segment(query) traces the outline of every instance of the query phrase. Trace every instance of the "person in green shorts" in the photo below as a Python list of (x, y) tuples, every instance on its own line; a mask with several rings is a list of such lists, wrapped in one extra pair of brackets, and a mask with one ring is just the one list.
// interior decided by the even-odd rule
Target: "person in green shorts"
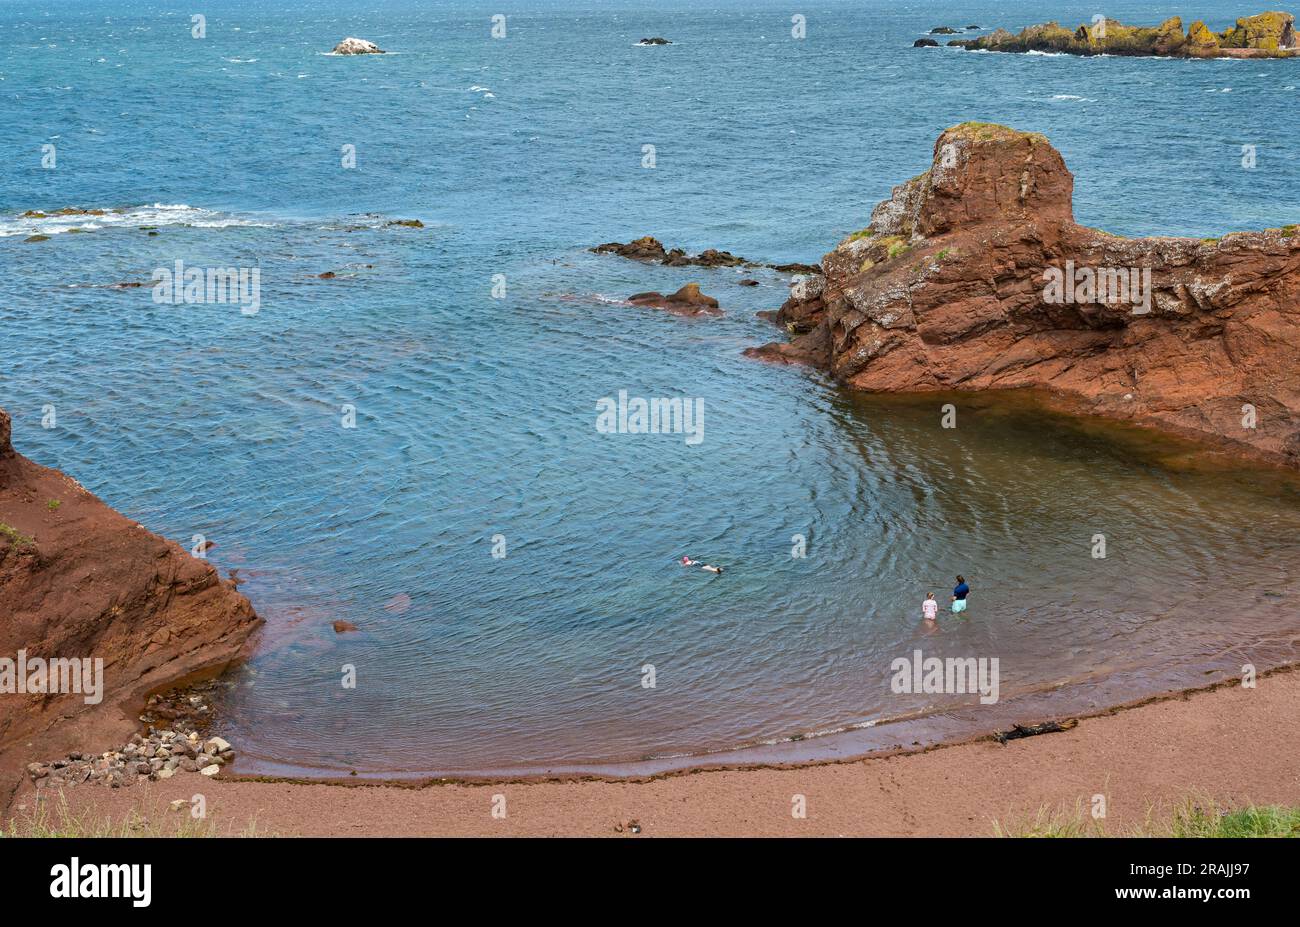
[(965, 611), (967, 606), (967, 598), (970, 592), (970, 588), (962, 575), (956, 576), (957, 584), (952, 593), (952, 602), (951, 609), (953, 613), (960, 613)]

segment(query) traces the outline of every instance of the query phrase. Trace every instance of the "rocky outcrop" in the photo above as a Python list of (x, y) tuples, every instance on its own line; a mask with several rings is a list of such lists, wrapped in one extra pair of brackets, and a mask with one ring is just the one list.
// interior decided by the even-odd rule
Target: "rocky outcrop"
[(667, 296), (657, 292), (649, 292), (636, 294), (629, 297), (628, 302), (634, 305), (649, 308), (662, 309), (675, 315), (692, 317), (699, 316), (717, 316), (723, 314), (716, 299), (701, 293), (698, 284), (688, 283), (672, 294)]
[(647, 263), (657, 263), (675, 267), (695, 266), (710, 267), (764, 267), (786, 273), (820, 273), (819, 267), (797, 263), (781, 264), (762, 264), (750, 261), (722, 250), (708, 248), (696, 255), (690, 255), (678, 248), (668, 250), (656, 239), (651, 236), (644, 236), (627, 243), (609, 242), (588, 249), (595, 253), (608, 253)]
[(1237, 20), (1234, 27), (1218, 34), (1211, 32), (1203, 21), (1195, 21), (1184, 34), (1181, 17), (1173, 17), (1154, 27), (1131, 26), (1109, 18), (1100, 19), (1071, 31), (1053, 22), (1026, 27), (1017, 36), (1001, 28), (978, 39), (950, 41), (949, 45), (968, 49), (1007, 52), (1041, 51), (1085, 55), (1161, 56), (1166, 57), (1288, 57), (1299, 54), (1292, 13), (1267, 12)]
[(386, 54), (384, 50), (377, 47), (373, 42), (355, 37), (347, 37), (337, 44), (332, 51), (332, 54), (339, 55)]
[(894, 189), (892, 197), (874, 208), (869, 226), (845, 239), (823, 259), (824, 276), (798, 280), (776, 318), (794, 338), (748, 351), (751, 356), (819, 365), (851, 387), (874, 392), (1031, 388), (1049, 392), (1083, 411), (1149, 424), (1300, 466), (1300, 379), (1293, 375), (1295, 350), (1300, 343), (1300, 237), (1295, 226), (1225, 236), (1221, 239), (1165, 238), (1128, 239), (1078, 225), (1072, 216), (1072, 175), (1045, 137), (988, 124), (968, 123), (946, 130), (936, 142), (931, 169)]
[(662, 37), (652, 37), (648, 38), (642, 38), (637, 44), (641, 46), (654, 46), (671, 45), (672, 42)]
[[(0, 627), (0, 814), (7, 807), (28, 763), (80, 751), (98, 752), (126, 741), (139, 726), (137, 716), (149, 693), (178, 681), (218, 672), (237, 658), (259, 621), (247, 599), (210, 564), (120, 515), (63, 473), (37, 465), (14, 451), (10, 443), (10, 417), (0, 409)], [(20, 662), (33, 667), (36, 660), (63, 660), (102, 660), (102, 689), (98, 700), (83, 691), (68, 691), (66, 675), (54, 694), (21, 673)]]

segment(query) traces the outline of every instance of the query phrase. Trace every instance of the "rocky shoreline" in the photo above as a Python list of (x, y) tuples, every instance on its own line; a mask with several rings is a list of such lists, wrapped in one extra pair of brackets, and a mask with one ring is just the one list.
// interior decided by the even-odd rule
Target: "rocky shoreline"
[[(118, 788), (132, 785), (138, 782), (167, 780), (180, 771), (198, 772), (211, 778), (236, 757), (230, 742), (218, 736), (205, 737), (199, 732), (211, 723), (211, 708), (206, 697), (214, 686), (210, 684), (151, 696), (139, 721), (149, 724), (143, 733), (136, 733), (120, 748), (96, 755), (75, 751), (58, 760), (29, 763), (25, 770), (38, 791), (89, 784)], [(155, 726), (165, 720), (167, 727)]]
[[(79, 777), (86, 766), (112, 780), (140, 774), (141, 753), (152, 743), (156, 760), (164, 729), (139, 734), (141, 705), (153, 712), (174, 712), (169, 699), (150, 695), (215, 677), (242, 657), (261, 621), (233, 579), (222, 579), (213, 565), (118, 513), (63, 473), (35, 464), (12, 449), (10, 416), (0, 409), (0, 615), (0, 658), (82, 665), (82, 672), (62, 679), (84, 679), (89, 665), (98, 664), (99, 688), (93, 697), (79, 687), (39, 685), (0, 697), (0, 813), (8, 806), (21, 782), (31, 776), (31, 763), (50, 772), (72, 768)], [(105, 755), (102, 744), (125, 744)], [(48, 757), (66, 757), (57, 767)]]
[(1125, 238), (1075, 224), (1072, 208), (1073, 176), (1045, 137), (990, 124), (966, 123), (946, 130), (935, 143), (931, 168), (899, 187), (872, 211), (871, 225), (847, 238), (822, 259), (823, 275), (798, 279), (775, 319), (793, 337), (746, 351), (755, 358), (808, 364), (827, 370), (846, 386), (864, 391), (899, 392), (1036, 389), (1068, 401), (1079, 411), (1152, 426), (1293, 467), (1300, 467), (1300, 382), (1288, 375), (1300, 336), (1300, 237), (1295, 226), (1226, 235), (1221, 239)]
[[(1133, 26), (1100, 16), (1091, 23), (1070, 31), (1054, 21), (1027, 27), (1017, 35), (1001, 28), (979, 38), (951, 40), (947, 45), (969, 50), (1017, 53), (1034, 52), (1060, 53), (1086, 56), (1103, 55), (1200, 58), (1253, 58), (1292, 57), (1300, 54), (1292, 13), (1267, 12), (1238, 19), (1234, 27), (1219, 33), (1212, 32), (1202, 20), (1196, 20), (1184, 31), (1181, 17), (1171, 17), (1155, 27)], [(916, 46), (938, 44), (932, 40), (918, 40)]]

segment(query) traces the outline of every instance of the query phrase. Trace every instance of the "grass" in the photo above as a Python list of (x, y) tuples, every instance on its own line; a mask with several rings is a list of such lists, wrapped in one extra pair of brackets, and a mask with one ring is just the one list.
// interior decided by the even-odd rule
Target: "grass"
[(57, 499), (51, 499), (47, 501), (47, 509), (52, 512), (56, 511), (61, 505), (61, 501)]
[(7, 524), (0, 522), (0, 537), (8, 538), (13, 545), (18, 548), (30, 547), (35, 545), (34, 538), (21, 534), (18, 530)]
[(1155, 820), (1150, 810), (1143, 824), (1118, 833), (1109, 833), (1103, 820), (1093, 819), (1083, 808), (1081, 803), (1071, 811), (1050, 812), (1042, 808), (1030, 819), (1012, 827), (994, 821), (994, 836), (1064, 838), (1120, 836), (1141, 837), (1228, 838), (1263, 837), (1300, 837), (1300, 807), (1250, 805), (1243, 808), (1221, 812), (1210, 802), (1188, 800), (1167, 819)]
[[(102, 816), (89, 809), (74, 812), (68, 805), (66, 796), (59, 792), (58, 804), (51, 808), (48, 800), (40, 801), (35, 810), (12, 818), (7, 827), (0, 826), (0, 838), (177, 837), (199, 838), (220, 836), (216, 822), (210, 818), (194, 819), (186, 808), (173, 812), (164, 804), (151, 817), (132, 810), (120, 821), (115, 821), (109, 816)], [(274, 836), (258, 833), (255, 817), (238, 837)]]

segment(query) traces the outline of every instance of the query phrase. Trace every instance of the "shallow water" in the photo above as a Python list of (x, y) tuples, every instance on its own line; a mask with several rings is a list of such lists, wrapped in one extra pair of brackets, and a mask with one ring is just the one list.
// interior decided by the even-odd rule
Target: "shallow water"
[[(345, 15), (326, 4), (210, 4), (207, 39), (190, 39), (188, 15), (150, 4), (72, 2), (38, 12), (0, 4), (0, 140), (12, 159), (0, 182), (0, 256), (12, 282), (0, 304), (0, 403), (15, 415), (15, 444), (35, 460), (64, 469), (120, 510), (187, 546), (202, 533), (268, 622), (254, 659), (233, 677), (224, 719), (249, 768), (445, 772), (664, 762), (763, 742), (834, 751), (824, 733), (846, 729), (907, 741), (1000, 723), (1018, 710), (1080, 710), (1295, 657), (1300, 490), (1274, 471), (1198, 466), (1186, 446), (1114, 426), (1046, 413), (1025, 397), (868, 397), (845, 394), (814, 373), (750, 362), (739, 352), (774, 335), (752, 312), (780, 304), (787, 279), (771, 272), (653, 268), (584, 251), (589, 244), (653, 233), (669, 246), (725, 248), (759, 261), (814, 261), (929, 159), (934, 137), (948, 124), (979, 118), (1046, 132), (1075, 172), (1078, 220), (1121, 234), (1213, 235), (1294, 221), (1300, 198), (1291, 132), (1300, 62), (1176, 61), (980, 55), (907, 46), (928, 27), (1080, 19), (1067, 4), (819, 4), (803, 41), (790, 40), (786, 5), (741, 2), (652, 14), (631, 3), (572, 8), (382, 3)], [(889, 663), (919, 647), (927, 654), (1000, 658), (1002, 703), (890, 692)], [(260, 308), (158, 305), (138, 282), (175, 263), (261, 268)], [(599, 434), (595, 402), (618, 395), (703, 399), (704, 436)], [(721, 300), (726, 317), (692, 322), (624, 306), (620, 297), (691, 281)], [(1232, 2), (1209, 9), (1122, 3), (1107, 14), (1139, 23), (1207, 14), (1214, 29), (1256, 9)], [(958, 571), (975, 587), (968, 619), (922, 627), (919, 603), (928, 590), (944, 601)], [(343, 59), (320, 54), (349, 34), (397, 51), (383, 58)], [(100, 217), (20, 219), (22, 211), (67, 206), (125, 210)], [(727, 565), (721, 577), (677, 567), (683, 553)], [(509, 16), (505, 41), (487, 36), (493, 12)], [(1258, 168), (1241, 169), (1241, 144), (1257, 145)], [(940, 428), (941, 404), (957, 405), (957, 428)], [(643, 35), (667, 35), (673, 47), (635, 48)], [(57, 169), (39, 168), (45, 143), (58, 146)], [(357, 169), (339, 166), (343, 144), (357, 145)], [(656, 144), (657, 167), (642, 169), (642, 144)], [(929, 726), (866, 725), (921, 715)], [(58, 428), (41, 428), (43, 406), (56, 406)], [(361, 631), (337, 637), (331, 621), (351, 620)], [(807, 558), (791, 557), (795, 534), (807, 537)], [(506, 297), (492, 299), (493, 275), (505, 274)], [(356, 667), (356, 688), (340, 685), (343, 665)], [(356, 407), (356, 428), (341, 427), (344, 405)], [(423, 230), (386, 225), (419, 217)]]

